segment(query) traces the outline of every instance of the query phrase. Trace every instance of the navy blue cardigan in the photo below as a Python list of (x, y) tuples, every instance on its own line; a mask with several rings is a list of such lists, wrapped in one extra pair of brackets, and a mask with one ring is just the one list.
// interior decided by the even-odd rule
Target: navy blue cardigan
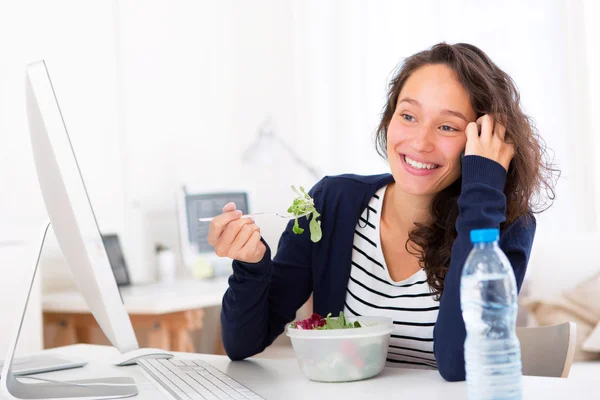
[[(313, 293), (314, 312), (324, 315), (331, 313), (336, 316), (343, 308), (351, 267), (352, 246), (355, 228), (360, 216), (375, 192), (394, 180), (390, 174), (373, 176), (344, 175), (324, 178), (311, 189), (310, 193), (321, 216), (323, 236), (318, 243), (311, 243), (307, 220), (302, 218), (300, 224), (307, 231), (300, 235), (293, 234), (291, 221), (281, 237), (277, 253), (272, 261), (269, 247), (262, 261), (255, 264), (233, 261), (233, 274), (229, 280), (229, 288), (224, 296), (221, 317), (223, 342), (227, 355), (233, 360), (240, 360), (261, 352), (283, 332), (285, 325), (294, 319), (297, 311)], [(445, 278), (438, 317), (434, 329), (434, 351), (441, 376), (450, 381), (465, 380), (463, 347), (466, 334), (460, 306), (459, 285), (463, 265), (471, 249), (470, 231), (479, 228), (498, 228), (505, 219), (506, 199), (503, 191), (507, 173), (500, 164), (480, 156), (466, 156), (463, 161), (462, 188), (458, 201), (459, 215), (456, 222), (457, 238), (453, 245), (449, 270)], [(523, 281), (536, 227), (532, 214), (518, 219), (501, 231), (500, 246), (512, 263), (519, 291)]]

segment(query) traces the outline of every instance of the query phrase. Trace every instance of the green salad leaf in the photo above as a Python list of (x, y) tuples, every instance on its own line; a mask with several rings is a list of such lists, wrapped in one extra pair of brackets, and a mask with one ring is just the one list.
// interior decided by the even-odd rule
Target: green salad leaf
[(332, 318), (330, 312), (325, 318), (315, 312), (309, 318), (292, 322), (290, 326), (294, 329), (313, 330), (324, 330), (339, 329), (360, 328), (361, 324), (357, 321), (353, 323), (347, 321), (342, 311), (340, 311), (339, 317)]
[(342, 311), (341, 310), (338, 318), (332, 318), (330, 312), (325, 318), (325, 325), (315, 329), (323, 330), (334, 329), (339, 329), (360, 328), (361, 326), (357, 320), (353, 323), (347, 321)]
[(306, 193), (305, 189), (301, 185), (299, 192), (292, 184), (291, 188), (296, 193), (297, 197), (293, 200), (293, 204), (288, 208), (288, 212), (296, 216), (293, 227), (293, 232), (296, 234), (302, 234), (305, 230), (299, 226), (298, 218), (305, 216), (309, 221), (309, 228), (311, 236), (311, 240), (316, 243), (322, 239), (321, 221), (316, 219), (321, 216), (316, 209), (314, 204), (314, 200)]

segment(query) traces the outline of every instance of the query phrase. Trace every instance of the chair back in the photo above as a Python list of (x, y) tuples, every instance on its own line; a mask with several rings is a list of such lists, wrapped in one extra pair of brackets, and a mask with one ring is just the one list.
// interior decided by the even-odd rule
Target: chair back
[(576, 337), (576, 324), (573, 322), (566, 322), (558, 325), (535, 327), (517, 327), (517, 335), (521, 344), (522, 371), (523, 375), (567, 378), (573, 361), (575, 351)]

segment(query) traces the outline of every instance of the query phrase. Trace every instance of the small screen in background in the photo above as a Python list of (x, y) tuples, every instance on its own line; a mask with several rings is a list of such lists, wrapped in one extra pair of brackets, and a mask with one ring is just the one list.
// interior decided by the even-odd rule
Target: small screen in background
[(122, 250), (119, 239), (117, 235), (102, 235), (102, 238), (113, 273), (118, 286), (122, 286), (129, 285), (130, 283), (127, 267)]
[(249, 213), (247, 198), (247, 194), (243, 192), (237, 193), (192, 194), (186, 194), (185, 199), (188, 224), (188, 232), (189, 242), (195, 244), (200, 253), (213, 251), (212, 247), (207, 241), (210, 224), (198, 222), (198, 218), (213, 217), (222, 213), (222, 208), (230, 202), (234, 202), (238, 210), (245, 214)]

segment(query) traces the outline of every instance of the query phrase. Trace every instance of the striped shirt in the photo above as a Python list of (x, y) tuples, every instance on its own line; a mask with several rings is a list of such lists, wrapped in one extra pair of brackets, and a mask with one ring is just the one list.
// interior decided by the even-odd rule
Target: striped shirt
[(350, 316), (390, 316), (394, 322), (387, 359), (386, 366), (398, 366), (411, 368), (432, 369), (437, 368), (433, 348), (433, 330), (437, 318), (439, 307), (426, 281), (426, 274), (422, 269), (410, 277), (400, 282), (392, 281), (383, 254), (380, 238), (380, 226), (381, 210), (387, 186), (383, 186), (372, 198), (360, 218), (355, 230), (350, 278), (348, 283), (344, 307), (344, 313)]

